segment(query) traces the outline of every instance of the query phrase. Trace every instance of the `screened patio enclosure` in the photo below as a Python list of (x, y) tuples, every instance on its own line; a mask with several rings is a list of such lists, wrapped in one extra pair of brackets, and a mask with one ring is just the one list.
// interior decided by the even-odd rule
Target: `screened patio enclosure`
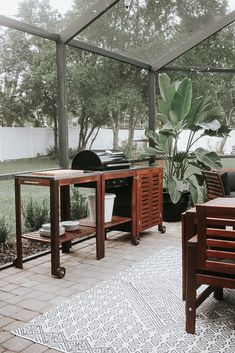
[[(70, 48), (78, 48), (105, 57), (133, 65), (148, 72), (149, 82), (148, 104), (149, 126), (152, 130), (155, 126), (155, 104), (156, 73), (162, 70), (171, 70), (211, 72), (215, 71), (234, 75), (235, 70), (234, 59), (235, 50), (234, 39), (235, 1), (200, 0), (102, 0), (38, 1), (37, 4), (44, 3), (44, 9), (53, 16), (54, 21), (49, 21), (40, 22), (37, 15), (32, 16), (31, 7), (35, 5), (35, 0), (21, 1), (13, 0), (0, 5), (0, 26), (11, 28), (54, 42), (56, 46), (58, 126), (59, 146), (59, 165), (64, 168), (68, 168), (68, 101), (66, 81), (66, 51)], [(218, 33), (226, 30), (233, 43), (230, 49), (231, 55), (230, 66), (224, 66), (223, 57), (220, 62), (210, 58), (210, 67), (190, 63), (175, 67), (175, 60)], [(213, 41), (218, 43), (215, 50), (223, 52), (224, 43), (219, 36)], [(19, 5), (21, 11), (16, 11)], [(216, 1), (217, 7), (213, 6)]]

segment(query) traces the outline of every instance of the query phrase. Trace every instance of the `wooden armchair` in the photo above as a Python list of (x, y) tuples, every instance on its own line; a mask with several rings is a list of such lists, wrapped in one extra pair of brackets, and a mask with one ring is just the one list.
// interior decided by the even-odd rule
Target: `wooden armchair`
[(207, 193), (207, 198), (206, 196), (207, 201), (214, 199), (218, 197), (235, 197), (235, 171), (228, 170), (220, 171), (215, 170), (213, 171), (201, 171), (204, 176), (206, 185)]
[[(196, 310), (213, 291), (214, 297), (219, 300), (223, 300), (223, 288), (231, 288), (235, 289), (235, 203), (234, 199), (230, 198), (225, 206), (211, 206), (204, 204), (196, 206), (197, 228), (197, 235), (187, 241), (186, 262), (186, 332), (191, 333), (195, 333), (196, 314)], [(206, 285), (206, 288), (198, 294), (198, 288), (202, 285)]]
[(227, 180), (226, 180), (222, 182), (224, 183), (226, 181), (227, 183), (227, 189), (226, 186), (225, 184), (225, 193), (227, 191), (230, 197), (235, 197), (235, 169), (233, 168), (231, 169), (227, 169), (223, 171), (226, 173), (227, 173)]
[(216, 171), (202, 171), (202, 173), (205, 178), (206, 187), (207, 191), (207, 201), (219, 197), (225, 197), (226, 195), (225, 184), (225, 180), (223, 180), (227, 177), (227, 173), (220, 173)]

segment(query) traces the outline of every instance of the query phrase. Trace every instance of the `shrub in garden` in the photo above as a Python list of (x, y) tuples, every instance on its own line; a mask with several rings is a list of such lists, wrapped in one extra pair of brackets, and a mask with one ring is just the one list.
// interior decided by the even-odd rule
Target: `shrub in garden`
[(9, 235), (11, 230), (10, 227), (8, 219), (4, 216), (0, 217), (0, 244), (5, 244), (6, 241)]
[(81, 194), (78, 189), (73, 188), (72, 191), (70, 207), (71, 207), (70, 211), (72, 220), (76, 220), (81, 219), (87, 217), (88, 212), (88, 208), (87, 201), (85, 196)]
[(48, 200), (45, 199), (41, 201), (34, 200), (31, 196), (30, 199), (25, 204), (23, 208), (23, 212), (25, 227), (26, 231), (33, 231), (37, 230), (41, 228), (42, 224), (49, 222), (49, 205)]

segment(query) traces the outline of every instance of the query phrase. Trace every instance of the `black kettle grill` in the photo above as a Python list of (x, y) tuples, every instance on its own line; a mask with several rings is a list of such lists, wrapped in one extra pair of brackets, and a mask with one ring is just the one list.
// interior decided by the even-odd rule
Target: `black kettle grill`
[(88, 171), (100, 171), (111, 170), (126, 169), (130, 168), (130, 163), (127, 159), (124, 153), (119, 151), (103, 151), (87, 150), (83, 150), (76, 154), (72, 162), (71, 169), (78, 169)]

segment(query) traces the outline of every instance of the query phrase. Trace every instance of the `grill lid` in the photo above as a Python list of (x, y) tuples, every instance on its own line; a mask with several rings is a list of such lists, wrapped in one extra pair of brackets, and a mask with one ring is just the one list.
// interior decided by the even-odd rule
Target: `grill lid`
[(119, 151), (111, 151), (107, 150), (105, 151), (83, 150), (76, 154), (72, 162), (71, 168), (74, 169), (91, 170), (96, 171), (121, 169), (130, 167), (130, 164), (126, 157), (124, 153)]

